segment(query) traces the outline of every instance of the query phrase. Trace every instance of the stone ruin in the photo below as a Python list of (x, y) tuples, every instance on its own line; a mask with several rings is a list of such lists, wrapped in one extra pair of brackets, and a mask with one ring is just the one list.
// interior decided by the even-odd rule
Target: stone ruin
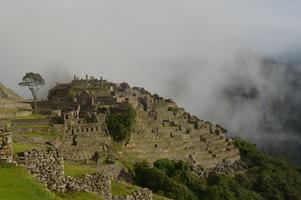
[(109, 137), (107, 129), (104, 122), (105, 118), (100, 115), (90, 114), (84, 117), (80, 117), (80, 111), (70, 110), (68, 111), (64, 110), (60, 113), (61, 123), (55, 125), (59, 130), (62, 134), (62, 140), (59, 146), (65, 159), (75, 161), (82, 161), (87, 162), (91, 160), (98, 162), (104, 159), (101, 155), (106, 153), (111, 143), (111, 138)]
[(44, 184), (52, 191), (63, 193), (66, 192), (92, 192), (98, 194), (102, 196), (107, 200), (152, 200), (152, 192), (147, 189), (143, 189), (140, 191), (135, 192), (131, 195), (121, 196), (116, 197), (112, 196), (111, 191), (111, 177), (104, 172), (98, 172), (92, 175), (86, 175), (79, 177), (73, 177), (65, 176), (64, 171), (64, 160), (61, 154), (58, 150), (53, 147), (46, 150), (38, 150), (34, 149), (30, 151), (23, 153), (17, 160), (18, 164), (25, 166), (38, 181)]
[(6, 128), (2, 127), (0, 127), (0, 163), (2, 162), (7, 163), (11, 163), (13, 162), (13, 158), (12, 141), (12, 137), (10, 132), (8, 132)]
[(132, 160), (146, 160), (151, 163), (159, 159), (164, 159), (183, 160), (187, 162), (192, 169), (214, 169), (217, 165), (222, 164), (228, 167), (230, 165), (236, 166), (236, 162), (240, 161), (239, 151), (234, 145), (232, 139), (226, 136), (226, 130), (220, 126), (205, 121), (191, 115), (182, 108), (178, 107), (175, 102), (170, 99), (165, 99), (156, 94), (152, 95), (143, 89), (137, 88), (133, 88), (135, 95), (138, 99), (137, 110), (139, 119), (136, 124), (135, 131), (131, 134), (131, 138), (125, 148), (127, 154), (132, 155)]
[(69, 191), (75, 191), (79, 192), (86, 191), (93, 192), (103, 196), (106, 200), (111, 198), (111, 181), (109, 177), (104, 173), (97, 173), (93, 175), (87, 175), (78, 178), (66, 177), (64, 173), (64, 160), (61, 154), (54, 148), (50, 148), (45, 151), (33, 149), (32, 151), (25, 152), (17, 160), (18, 164), (24, 165), (38, 181), (44, 184), (52, 191), (63, 193)]
[[(111, 143), (106, 126), (105, 120), (107, 115), (111, 113), (117, 112), (126, 105), (130, 105), (136, 110), (138, 118), (131, 136), (130, 140), (123, 150), (125, 154), (132, 156), (132, 161), (137, 161), (146, 160), (151, 163), (163, 158), (179, 160), (183, 160), (189, 163), (192, 168), (200, 168), (211, 169), (220, 163), (233, 163), (240, 160), (239, 151), (234, 145), (230, 138), (226, 137), (226, 130), (220, 126), (212, 124), (191, 115), (182, 108), (179, 108), (173, 100), (161, 97), (157, 94), (152, 94), (143, 88), (137, 87), (131, 87), (126, 83), (117, 84), (87, 76), (85, 80), (75, 77), (63, 94), (73, 91), (75, 98), (67, 100), (76, 113), (67, 116), (73, 116), (64, 122), (63, 152), (65, 159), (76, 160), (90, 160), (95, 155), (99, 155), (110, 147)], [(84, 119), (88, 116), (89, 120), (84, 122)], [(61, 91), (59, 84), (56, 90)], [(52, 99), (56, 99), (55, 95)]]
[(46, 185), (50, 190), (58, 192), (66, 192), (66, 184), (64, 172), (64, 162), (63, 158), (56, 149), (53, 148), (46, 151), (44, 151), (33, 149), (32, 151), (24, 152), (22, 156), (17, 159), (18, 164), (21, 164), (27, 167), (27, 168), (38, 181)]
[[(239, 150), (235, 147), (233, 142), (230, 138), (226, 136), (227, 130), (218, 125), (207, 122), (191, 115), (182, 108), (178, 107), (173, 100), (161, 97), (157, 94), (152, 94), (143, 88), (137, 87), (131, 87), (126, 83), (116, 84), (106, 81), (101, 78), (100, 80), (87, 76), (85, 80), (77, 77), (66, 87), (59, 85), (52, 90), (54, 95), (58, 90), (59, 96), (52, 95), (51, 104), (60, 102), (56, 108), (62, 111), (67, 102), (73, 109), (70, 114), (65, 115), (63, 126), (63, 141), (61, 145), (65, 159), (76, 160), (74, 161), (103, 160), (98, 156), (109, 150), (111, 143), (105, 120), (108, 114), (117, 112), (127, 105), (131, 105), (136, 111), (138, 117), (129, 141), (123, 149), (123, 152), (131, 157), (131, 161), (137, 161), (146, 160), (151, 163), (159, 159), (168, 159), (183, 160), (189, 163), (192, 168), (197, 168), (212, 169), (220, 163), (234, 163), (240, 160)], [(62, 97), (70, 92), (74, 95), (74, 99), (66, 98), (62, 101)]]

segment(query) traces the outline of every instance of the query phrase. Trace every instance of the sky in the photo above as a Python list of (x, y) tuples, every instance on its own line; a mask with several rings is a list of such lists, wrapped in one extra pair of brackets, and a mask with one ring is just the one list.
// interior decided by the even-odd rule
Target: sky
[[(115, 82), (127, 82), (132, 86), (142, 86), (152, 92), (175, 99), (179, 105), (202, 118), (221, 124), (235, 132), (252, 128), (260, 111), (252, 105), (246, 105), (232, 113), (227, 102), (219, 95), (223, 88), (238, 76), (245, 83), (251, 83), (271, 94), (278, 93), (272, 88), (279, 87), (277, 75), (272, 79), (274, 84), (268, 84), (261, 74), (262, 62), (263, 57), (271, 57), (293, 52), (300, 52), (301, 42), (301, 0), (161, 0), (26, 0), (0, 0), (0, 81), (24, 97), (29, 98), (30, 94), (27, 89), (18, 87), (18, 83), (26, 72), (37, 72), (42, 74), (46, 81), (46, 85), (41, 93), (42, 98), (46, 96), (48, 89), (52, 87), (59, 82), (68, 82), (74, 74), (84, 77), (86, 73), (98, 77), (102, 76), (106, 79)], [(240, 118), (247, 119), (239, 122)]]

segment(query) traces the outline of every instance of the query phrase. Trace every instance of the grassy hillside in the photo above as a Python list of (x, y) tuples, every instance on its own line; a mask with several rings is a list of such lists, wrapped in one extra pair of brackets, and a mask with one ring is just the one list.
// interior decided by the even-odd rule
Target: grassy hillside
[(25, 199), (32, 200), (41, 200), (39, 199), (48, 200), (59, 200), (56, 196), (45, 188), (45, 186), (34, 181), (33, 177), (28, 173), (26, 169), (20, 167), (16, 167), (11, 165), (0, 165), (0, 199), (3, 200)]
[(59, 195), (51, 192), (43, 185), (36, 182), (27, 170), (21, 167), (17, 167), (12, 165), (2, 164), (0, 166), (0, 200), (103, 200), (102, 198), (94, 194), (81, 192), (82, 193), (72, 193), (64, 195)]

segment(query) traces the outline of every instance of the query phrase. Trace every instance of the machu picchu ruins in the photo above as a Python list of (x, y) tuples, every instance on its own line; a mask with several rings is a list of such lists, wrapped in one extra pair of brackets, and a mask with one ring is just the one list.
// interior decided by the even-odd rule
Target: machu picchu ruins
[(62, 0), (28, 0), (22, 1), (0, 0), (0, 200), (301, 200), (301, 25), (301, 0), (244, 0), (220, 1), (208, 0), (162, 1)]
[[(229, 137), (227, 130), (221, 126), (192, 115), (183, 108), (179, 107), (174, 100), (153, 94), (141, 87), (132, 87), (125, 82), (119, 84), (110, 82), (104, 79), (86, 75), (84, 79), (74, 75), (74, 79), (69, 83), (59, 83), (49, 91), (47, 99), (40, 99), (36, 104), (30, 100), (26, 102), (1, 84), (3, 108), (15, 105), (13, 114), (6, 115), (0, 121), (0, 164), (11, 164), (23, 167), (28, 170), (35, 180), (41, 183), (51, 191), (64, 195), (83, 192), (93, 193), (107, 200), (160, 200), (160, 197), (153, 193), (152, 186), (140, 187), (127, 185), (136, 183), (139, 173), (153, 173), (149, 167), (177, 166), (199, 178), (208, 179), (214, 174), (232, 176), (240, 173), (247, 169), (248, 165), (241, 159), (241, 155), (233, 138)], [(120, 187), (131, 188), (131, 193), (119, 194)], [(116, 134), (125, 134), (121, 137), (116, 137)], [(15, 114), (23, 111), (28, 114)]]
[(130, 104), (137, 111), (137, 121), (130, 138), (121, 153), (129, 157), (133, 160), (146, 160), (152, 163), (159, 159), (167, 158), (171, 159), (187, 161), (191, 166), (205, 168), (213, 168), (218, 164), (222, 162), (227, 162), (232, 163), (239, 160), (239, 151), (233, 146), (231, 138), (226, 137), (226, 130), (220, 126), (200, 119), (187, 113), (183, 108), (179, 108), (173, 100), (169, 99), (165, 99), (156, 94), (152, 94), (143, 88), (135, 87), (131, 88), (127, 83), (116, 84), (105, 80), (101, 77), (100, 79), (96, 79), (87, 75), (85, 79), (81, 79), (75, 75), (72, 83), (59, 84), (49, 91), (48, 101), (39, 102), (38, 109), (41, 113), (46, 112), (52, 113), (52, 122), (56, 128), (62, 132), (62, 141), (59, 145), (63, 152), (65, 159), (76, 160), (90, 160), (94, 159), (99, 160), (98, 156), (104, 154), (103, 152), (110, 151), (110, 139), (106, 125), (106, 116), (111, 113), (118, 112)]

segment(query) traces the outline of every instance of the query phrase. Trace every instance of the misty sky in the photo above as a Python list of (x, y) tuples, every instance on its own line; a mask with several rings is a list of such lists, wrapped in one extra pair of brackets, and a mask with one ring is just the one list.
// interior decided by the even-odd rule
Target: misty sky
[[(188, 110), (215, 121), (215, 112), (223, 112), (222, 107), (218, 109), (210, 109), (215, 103), (219, 103), (214, 94), (221, 85), (230, 78), (229, 72), (236, 72), (248, 74), (253, 80), (259, 80), (256, 73), (258, 63), (262, 56), (280, 54), (300, 49), (301, 43), (301, 0), (295, 0), (147, 0), (47, 0), (0, 0), (0, 81), (4, 83), (25, 97), (30, 97), (29, 93), (26, 89), (18, 87), (17, 83), (26, 72), (30, 71), (42, 73), (46, 80), (47, 85), (46, 89), (58, 82), (67, 81), (75, 74), (79, 75), (92, 74), (96, 77), (102, 76), (107, 79), (116, 82), (126, 81), (133, 85), (142, 86), (154, 93), (158, 93), (163, 96), (175, 98), (181, 106), (185, 106)], [(238, 58), (244, 58), (244, 62), (240, 62)]]

